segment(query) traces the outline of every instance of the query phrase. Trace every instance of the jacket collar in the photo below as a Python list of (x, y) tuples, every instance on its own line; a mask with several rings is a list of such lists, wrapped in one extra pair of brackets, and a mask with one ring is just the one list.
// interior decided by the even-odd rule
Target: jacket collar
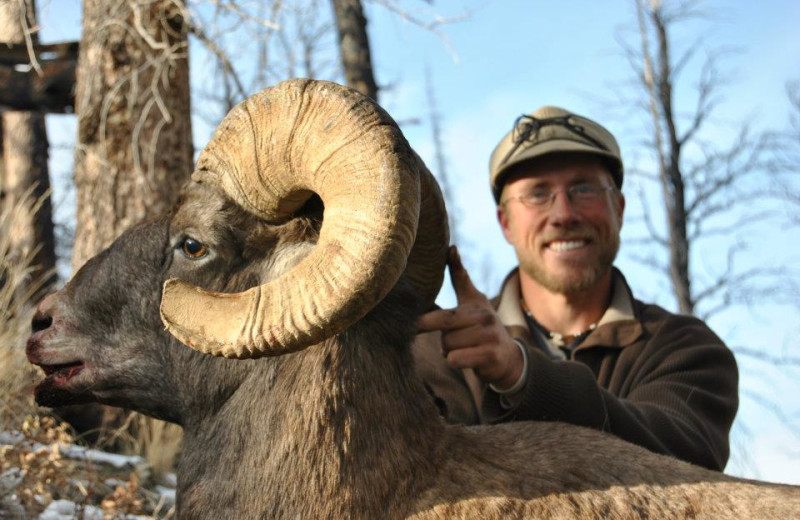
[(587, 337), (577, 350), (598, 346), (609, 347), (625, 347), (633, 343), (640, 338), (644, 331), (643, 326), (637, 314), (635, 301), (630, 288), (623, 274), (617, 269), (613, 267), (614, 291), (611, 304), (598, 323), (598, 327)]
[[(629, 286), (622, 273), (618, 269), (613, 268), (613, 294), (611, 303), (599, 321), (598, 326), (583, 342), (577, 349), (583, 349), (593, 346), (624, 347), (636, 341), (643, 334), (643, 328), (636, 315), (634, 299)], [(525, 329), (527, 332), (527, 324), (520, 303), (520, 294), (519, 271), (516, 267), (507, 276), (502, 284), (499, 296), (494, 300), (499, 318), (505, 326)]]
[(520, 304), (521, 291), (520, 286), (519, 269), (515, 268), (506, 277), (501, 287), (501, 291), (496, 301), (496, 307), (497, 313), (502, 323), (506, 326), (515, 326), (522, 327), (527, 329), (527, 324), (522, 310)]

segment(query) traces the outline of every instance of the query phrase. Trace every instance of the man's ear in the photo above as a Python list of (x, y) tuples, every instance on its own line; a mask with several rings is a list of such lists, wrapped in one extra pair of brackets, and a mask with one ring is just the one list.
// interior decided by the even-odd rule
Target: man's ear
[(504, 205), (497, 205), (496, 212), (497, 218), (500, 225), (503, 233), (506, 240), (509, 244), (513, 244), (512, 237), (513, 239), (513, 235), (510, 229), (510, 218)]
[(624, 219), (624, 211), (626, 203), (625, 198), (620, 189), (617, 193), (617, 201), (616, 208), (617, 214), (619, 221), (619, 226), (621, 229)]

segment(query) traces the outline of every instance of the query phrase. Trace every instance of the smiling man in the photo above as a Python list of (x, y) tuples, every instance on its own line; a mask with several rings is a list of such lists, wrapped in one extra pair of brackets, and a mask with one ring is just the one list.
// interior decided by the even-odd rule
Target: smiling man
[(622, 274), (612, 266), (618, 250), (625, 200), (621, 192), (623, 168), (619, 147), (613, 135), (596, 122), (556, 107), (545, 107), (519, 118), (494, 151), (490, 161), (490, 183), (497, 205), (497, 217), (506, 239), (514, 248), (520, 265), (505, 279), (499, 296), (490, 301), (472, 285), (455, 248), (451, 248), (449, 268), (459, 305), (454, 309), (432, 311), (421, 317), (414, 352), (417, 368), (449, 421), (469, 423), (533, 420), (566, 422), (606, 431), (651, 450), (722, 471), (729, 457), (729, 433), (738, 405), (738, 373), (733, 354), (704, 323), (692, 317), (673, 314), (657, 306), (636, 301)]

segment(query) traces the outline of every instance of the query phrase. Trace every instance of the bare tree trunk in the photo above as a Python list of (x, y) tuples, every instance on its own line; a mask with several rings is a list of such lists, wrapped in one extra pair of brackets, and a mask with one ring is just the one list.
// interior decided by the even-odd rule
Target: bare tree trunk
[[(644, 68), (644, 81), (648, 91), (650, 109), (653, 122), (654, 146), (657, 152), (659, 169), (658, 176), (660, 181), (667, 214), (669, 261), (669, 274), (679, 311), (684, 314), (695, 314), (695, 304), (692, 294), (689, 267), (689, 241), (687, 231), (688, 224), (684, 180), (680, 167), (682, 141), (679, 137), (673, 107), (672, 85), (673, 81), (669, 50), (669, 43), (666, 25), (661, 15), (660, 2), (653, 2), (645, 15), (642, 0), (638, 0), (636, 4), (643, 50)], [(649, 18), (655, 29), (658, 48), (654, 63), (650, 53), (645, 16)]]
[[(761, 258), (757, 266), (746, 268), (734, 261), (752, 237), (753, 223), (772, 221), (772, 216), (762, 208), (774, 205), (775, 198), (786, 196), (773, 188), (781, 183), (772, 168), (791, 170), (775, 158), (786, 151), (772, 132), (751, 132), (747, 123), (741, 125), (737, 136), (725, 147), (701, 138), (701, 129), (714, 123), (713, 114), (721, 98), (717, 91), (725, 84), (717, 69), (719, 54), (708, 51), (699, 71), (687, 70), (699, 50), (707, 50), (696, 40), (688, 45), (682, 40), (689, 36), (682, 24), (687, 21), (707, 18), (707, 12), (695, 2), (656, 0), (632, 0), (635, 5), (639, 26), (640, 48), (626, 50), (629, 60), (646, 93), (653, 139), (645, 145), (654, 154), (665, 214), (666, 233), (657, 228), (649, 216), (647, 198), (642, 192), (643, 216), (650, 236), (666, 253), (666, 263), (652, 256), (640, 257), (649, 266), (664, 271), (669, 277), (679, 311), (704, 319), (727, 310), (737, 303), (751, 303), (765, 297), (775, 303), (777, 294), (792, 294), (791, 272)], [(796, 435), (798, 429), (771, 396), (757, 389), (741, 386), (742, 410), (748, 401), (774, 417)], [(702, 270), (690, 268), (690, 254), (701, 257), (707, 249), (703, 242), (724, 236), (730, 242), (724, 250), (728, 260), (710, 260), (715, 264)], [(774, 356), (772, 350), (731, 345), (738, 359), (747, 357), (782, 368), (797, 363), (782, 352)], [(678, 106), (674, 94), (682, 85), (692, 83), (693, 106)], [(742, 422), (740, 429), (745, 438), (752, 436), (747, 422)], [(748, 464), (748, 456), (741, 452), (737, 464)], [(715, 257), (720, 253), (720, 242), (711, 245)]]
[(78, 115), (79, 144), (76, 153), (75, 177), (77, 192), (76, 233), (71, 265), (75, 270), (133, 224), (148, 216), (161, 213), (168, 209), (191, 172), (193, 150), (191, 132), (187, 30), (183, 5), (176, 0), (84, 0), (83, 31), (77, 73), (76, 111)]
[[(18, 221), (10, 236), (12, 253), (18, 260), (30, 259), (33, 267), (28, 287), (21, 287), (24, 295), (30, 287), (37, 288), (33, 294), (34, 300), (46, 293), (55, 280), (55, 247), (51, 203), (49, 195), (48, 146), (44, 115), (38, 112), (5, 112), (2, 116), (2, 146), (3, 162), (2, 177), (3, 205), (27, 204), (28, 209), (26, 215)], [(36, 43), (37, 35), (29, 30), (36, 26), (34, 0), (0, 0), (0, 40), (4, 43)], [(24, 197), (29, 197), (27, 202), (23, 202)]]
[(672, 102), (672, 74), (670, 66), (669, 49), (666, 27), (658, 9), (653, 9), (650, 14), (658, 36), (658, 67), (660, 68), (658, 90), (658, 96), (668, 136), (668, 168), (660, 173), (669, 204), (667, 205), (670, 249), (670, 272), (672, 284), (677, 297), (680, 312), (687, 314), (694, 314), (694, 303), (692, 299), (689, 272), (689, 243), (687, 237), (687, 222), (684, 181), (680, 166), (681, 143), (679, 142)]
[(363, 13), (362, 5), (360, 0), (332, 0), (333, 4), (339, 37), (339, 43), (346, 84), (377, 101), (378, 97), (378, 88), (374, 78), (368, 37), (366, 29), (367, 21)]

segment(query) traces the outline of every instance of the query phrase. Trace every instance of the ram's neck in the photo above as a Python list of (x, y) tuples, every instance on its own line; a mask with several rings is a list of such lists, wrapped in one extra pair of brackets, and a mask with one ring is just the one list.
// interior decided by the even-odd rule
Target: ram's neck
[[(318, 508), (322, 503), (331, 508), (321, 517), (340, 518), (388, 518), (393, 507), (402, 508), (415, 489), (435, 474), (434, 465), (440, 440), (441, 422), (431, 400), (410, 369), (411, 361), (375, 341), (354, 341), (350, 338), (340, 338), (309, 353), (301, 367), (304, 392), (292, 394), (284, 413), (293, 419), (284, 423), (284, 435), (291, 439), (284, 452), (286, 466), (302, 460), (302, 464), (290, 468), (294, 477), (285, 482), (305, 482), (307, 493), (296, 495), (302, 500), (309, 496), (319, 497)], [(292, 416), (292, 408), (303, 411)], [(291, 483), (283, 492), (291, 492)]]
[(256, 371), (264, 371), (266, 367), (261, 367), (262, 362), (271, 360), (256, 360), (236, 361), (202, 354), (184, 345), (174, 338), (169, 338), (169, 343), (165, 348), (165, 363), (169, 368), (164, 370), (175, 393), (171, 398), (179, 403), (176, 407), (175, 416), (172, 420), (184, 428), (188, 432), (204, 428), (209, 419), (217, 416), (227, 407), (229, 402), (251, 375)]
[(265, 364), (245, 381), (216, 416), (187, 433), (180, 499), (183, 516), (205, 508), (220, 508), (210, 517), (223, 517), (235, 510), (240, 517), (301, 518), (388, 518), (402, 511), (417, 488), (434, 476), (443, 425), (432, 402), (414, 373), (407, 342), (410, 325), (391, 322), (385, 317), (380, 320), (363, 320), (358, 326), (322, 344)]

